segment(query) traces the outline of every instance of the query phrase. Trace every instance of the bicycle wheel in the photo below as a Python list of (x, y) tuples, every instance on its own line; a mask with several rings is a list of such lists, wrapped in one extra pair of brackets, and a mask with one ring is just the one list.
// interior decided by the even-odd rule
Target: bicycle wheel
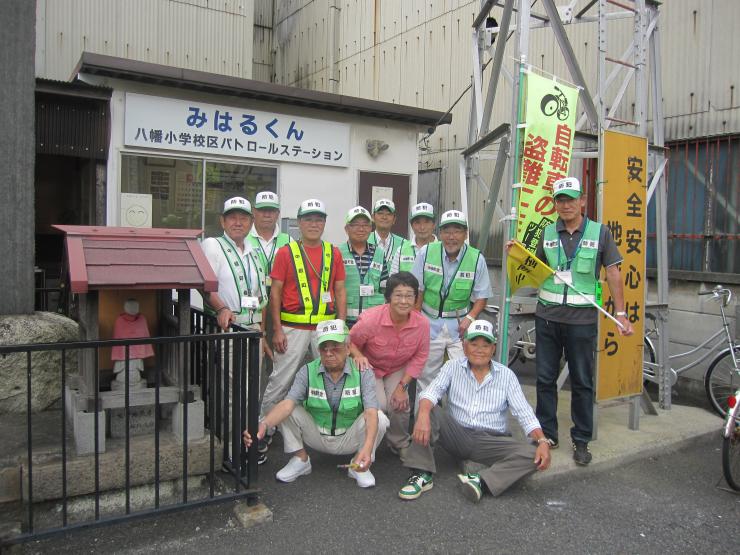
[[(712, 362), (707, 371), (704, 378), (705, 390), (710, 403), (714, 411), (719, 415), (724, 417), (727, 413), (728, 405), (727, 400), (729, 396), (734, 394), (736, 390), (740, 387), (740, 373), (737, 372), (733, 363), (733, 355), (729, 348), (719, 354)], [(740, 357), (740, 346), (736, 345), (734, 348), (736, 357)]]
[(722, 459), (722, 465), (725, 478), (729, 486), (736, 491), (740, 491), (740, 433), (737, 425), (730, 437), (723, 438)]
[(511, 341), (509, 346), (508, 359), (508, 365), (510, 368), (512, 364), (519, 360), (523, 361), (527, 359), (533, 359), (535, 356), (535, 331), (534, 322), (530, 320), (526, 320), (516, 326), (510, 335)]

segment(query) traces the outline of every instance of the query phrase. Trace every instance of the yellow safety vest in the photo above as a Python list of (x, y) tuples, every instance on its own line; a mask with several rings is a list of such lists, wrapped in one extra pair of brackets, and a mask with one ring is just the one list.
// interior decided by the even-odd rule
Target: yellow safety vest
[(299, 242), (292, 242), (288, 244), (291, 254), (296, 282), (298, 284), (300, 307), (296, 312), (281, 311), (281, 321), (286, 324), (294, 324), (313, 325), (326, 320), (335, 319), (335, 309), (334, 302), (326, 303), (322, 301), (323, 294), (329, 292), (329, 282), (334, 263), (333, 248), (330, 242), (322, 242), (323, 252), (322, 265), (320, 269), (320, 284), (318, 295), (314, 296), (311, 291), (301, 245)]

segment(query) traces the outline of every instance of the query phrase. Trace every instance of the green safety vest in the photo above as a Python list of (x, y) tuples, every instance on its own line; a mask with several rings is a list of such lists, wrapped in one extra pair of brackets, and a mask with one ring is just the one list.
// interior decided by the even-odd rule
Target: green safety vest
[(274, 239), (272, 248), (269, 253), (265, 252), (258, 237), (250, 234), (246, 237), (255, 254), (257, 259), (260, 263), (258, 270), (261, 281), (268, 287), (271, 285), (270, 278), (269, 278), (276, 253), (278, 249), (292, 241), (292, 238), (287, 233), (279, 233)]
[[(245, 268), (244, 261), (240, 255), (236, 246), (231, 239), (225, 235), (216, 239), (228, 263), (237, 289), (242, 297), (254, 296), (258, 298), (259, 305), (257, 310), (240, 307), (239, 312), (233, 311), (236, 315), (236, 323), (248, 325), (261, 322), (263, 308), (267, 305), (268, 298), (264, 284), (260, 279), (257, 283), (252, 283), (250, 279), (250, 265), (254, 265), (259, 277), (259, 263), (252, 253), (248, 252), (246, 256), (247, 264)], [(204, 310), (208, 315), (216, 316), (217, 312), (207, 302), (204, 297)]]
[(322, 294), (328, 292), (331, 273), (335, 262), (332, 244), (322, 241), (323, 253), (321, 268), (317, 269), (320, 274), (320, 285), (318, 295), (314, 297), (310, 287), (307, 275), (307, 266), (303, 258), (302, 248), (298, 242), (291, 242), (287, 245), (290, 250), (293, 263), (294, 276), (298, 285), (299, 299), (302, 306), (295, 312), (281, 311), (281, 321), (289, 325), (294, 324), (314, 325), (322, 321), (335, 319), (335, 306), (333, 302), (325, 303), (321, 300)]
[(416, 252), (414, 246), (411, 241), (405, 240), (398, 250), (397, 256), (399, 257), (398, 271), (410, 272), (414, 264), (416, 256)]
[[(345, 282), (345, 287), (347, 295), (347, 320), (356, 321), (362, 311), (368, 308), (384, 304), (385, 299), (380, 290), (380, 280), (384, 263), (383, 253), (382, 249), (376, 247), (372, 261), (363, 278), (361, 277), (354, 257), (347, 242), (340, 246), (340, 251), (342, 255), (346, 273)], [(364, 297), (360, 296), (360, 285), (373, 285), (374, 295)]]
[[(408, 243), (408, 241), (402, 237), (396, 234), (391, 233), (390, 235), (391, 241), (389, 247), (388, 252), (385, 252), (385, 260), (390, 268), (390, 263), (397, 252), (403, 245), (404, 243)], [(376, 233), (374, 232), (369, 235), (368, 242), (371, 244), (376, 244)]]
[(444, 287), (444, 272), (442, 260), (443, 252), (443, 244), (438, 242), (428, 244), (423, 267), (423, 274), (424, 292), (422, 309), (428, 316), (436, 318), (444, 318), (463, 317), (468, 313), (470, 305), (470, 299), (473, 289), (478, 259), (481, 255), (480, 251), (470, 246), (466, 247), (455, 273), (446, 291)]
[(308, 395), (303, 405), (307, 411), (311, 415), (321, 434), (334, 436), (344, 434), (364, 411), (361, 394), (361, 374), (350, 357), (349, 361), (351, 372), (346, 375), (338, 408), (335, 412), (328, 403), (323, 375), (319, 372), (321, 360), (317, 359), (308, 364)]
[[(543, 245), (548, 265), (558, 270), (570, 270), (574, 287), (590, 299), (596, 301), (599, 282), (595, 274), (601, 227), (600, 223), (586, 219), (585, 229), (573, 259), (569, 261), (562, 246), (555, 222), (544, 228)], [(579, 295), (571, 291), (566, 293), (567, 286), (562, 283), (556, 283), (555, 278), (551, 274), (540, 287), (538, 295), (539, 302), (545, 305), (559, 305), (564, 304), (575, 307), (588, 307), (593, 306)]]

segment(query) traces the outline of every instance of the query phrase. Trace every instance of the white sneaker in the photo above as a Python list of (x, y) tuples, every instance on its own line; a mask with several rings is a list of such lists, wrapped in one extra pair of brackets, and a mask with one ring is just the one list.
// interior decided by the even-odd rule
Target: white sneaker
[(293, 456), (284, 468), (282, 468), (276, 475), (276, 480), (287, 483), (295, 481), (298, 477), (310, 474), (312, 470), (311, 462), (309, 457), (304, 463), (298, 456)]
[(358, 472), (350, 468), (348, 471), (348, 476), (356, 480), (358, 486), (362, 488), (366, 488), (375, 486), (375, 479), (373, 474), (369, 470), (362, 472)]

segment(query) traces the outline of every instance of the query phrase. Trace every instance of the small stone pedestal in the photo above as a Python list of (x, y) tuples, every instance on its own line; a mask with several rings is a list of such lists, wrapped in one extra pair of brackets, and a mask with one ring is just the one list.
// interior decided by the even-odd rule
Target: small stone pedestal
[[(188, 403), (187, 436), (187, 441), (191, 441), (201, 439), (204, 435), (204, 402), (201, 400)], [(178, 403), (173, 407), (172, 418), (172, 432), (180, 443), (184, 441), (183, 425), (184, 403)]]
[[(138, 436), (150, 434), (154, 434), (155, 426), (155, 406), (135, 406), (129, 408), (129, 436)], [(118, 408), (116, 409), (110, 409), (110, 434), (112, 438), (119, 439), (125, 438), (126, 434), (126, 413), (125, 408)]]

